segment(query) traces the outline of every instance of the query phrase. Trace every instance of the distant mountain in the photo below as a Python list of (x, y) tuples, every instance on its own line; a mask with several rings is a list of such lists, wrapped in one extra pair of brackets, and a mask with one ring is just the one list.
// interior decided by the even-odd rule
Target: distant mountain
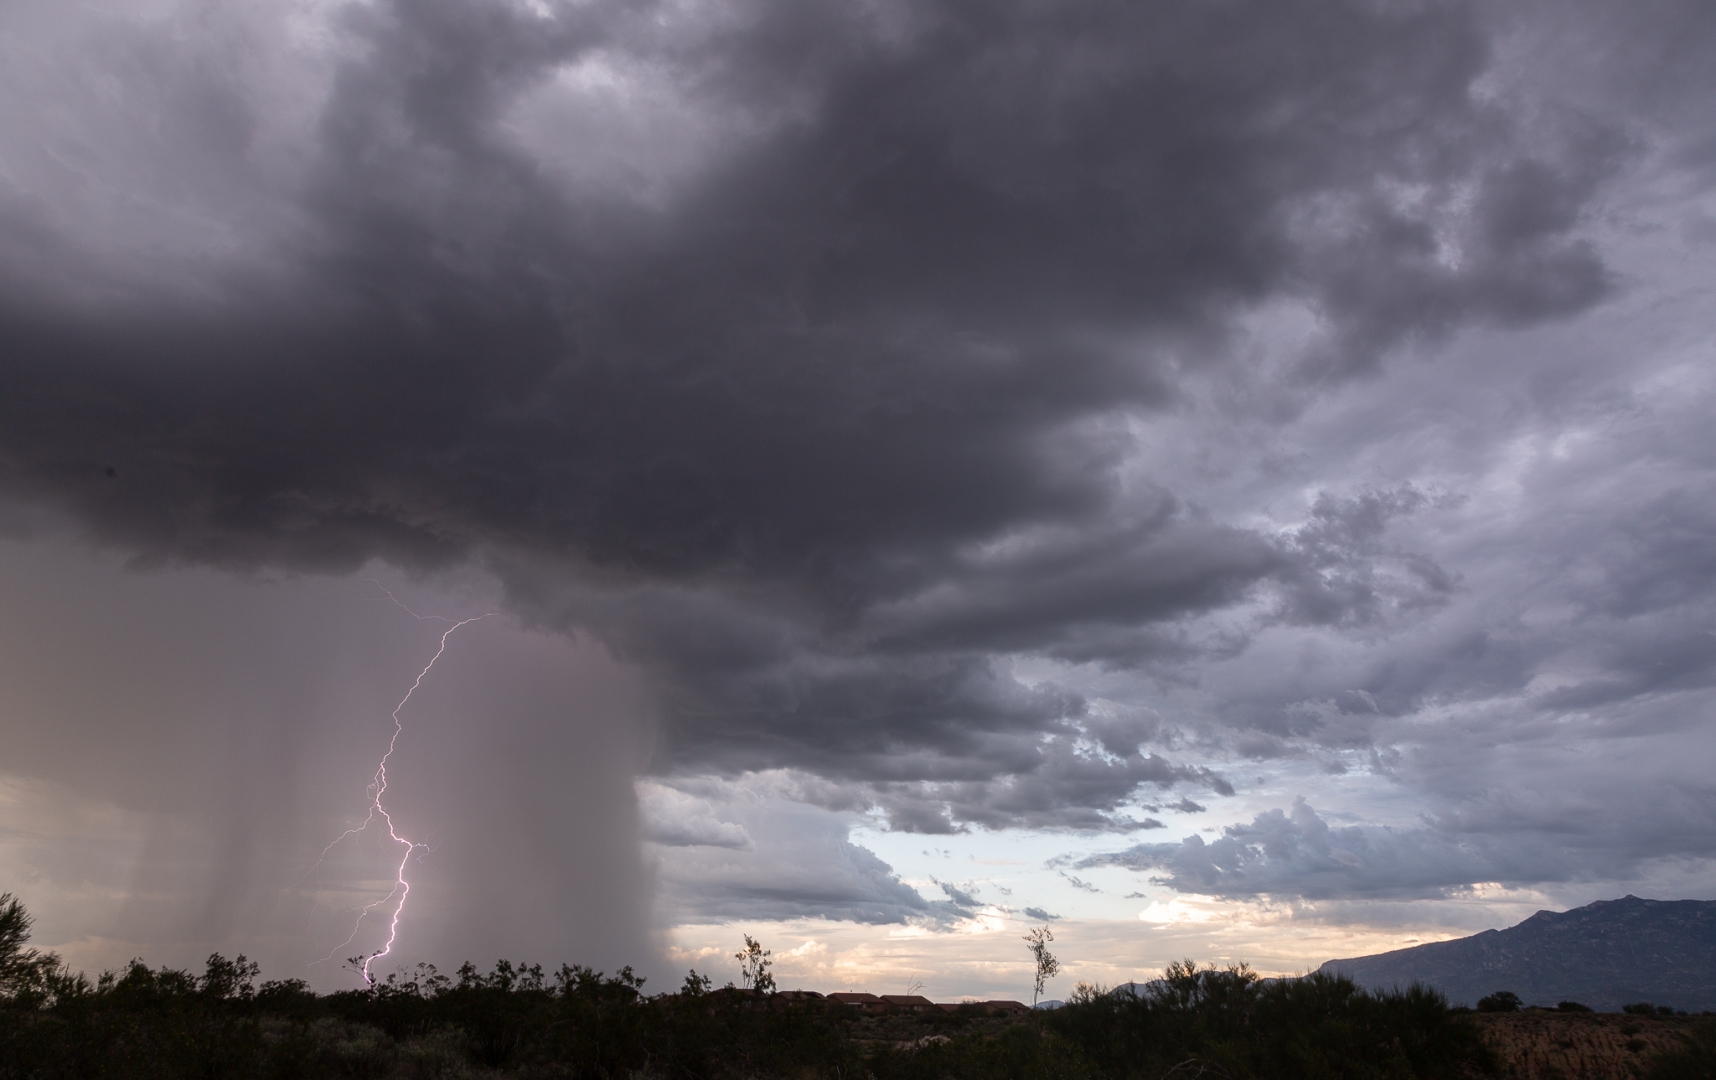
[(1614, 1011), (1624, 1004), (1643, 1001), (1693, 1011), (1716, 1009), (1716, 901), (1657, 901), (1628, 896), (1559, 913), (1542, 910), (1512, 928), (1359, 958), (1331, 960), (1320, 971), (1347, 974), (1362, 986), (1375, 989), (1418, 982), (1441, 989), (1454, 1004), (1472, 1004), (1497, 990), (1512, 990), (1528, 1004), (1553, 1005), (1562, 1000), (1578, 1001), (1603, 1011)]

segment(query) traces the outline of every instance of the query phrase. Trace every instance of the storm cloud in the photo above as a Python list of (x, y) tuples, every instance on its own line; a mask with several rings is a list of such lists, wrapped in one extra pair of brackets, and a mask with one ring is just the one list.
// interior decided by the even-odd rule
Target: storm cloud
[[(1711, 387), (1686, 365), (1701, 336), (1686, 268), (1661, 277), (1662, 251), (1695, 268), (1711, 262), (1712, 129), (1690, 102), (1713, 90), (1710, 22), (1673, 3), (1632, 8), (1310, 0), (626, 4), (450, 0), (66, 7), (29, 0), (1, 14), (0, 485), (10, 535), (48, 545), (69, 534), (149, 569), (344, 576), (377, 564), (418, 579), (481, 572), (524, 627), (592, 643), (643, 681), (657, 723), (641, 835), (677, 860), (668, 902), (713, 918), (760, 911), (884, 922), (941, 916), (826, 813), (871, 814), (891, 829), (934, 833), (1021, 828), (1121, 834), (1164, 827), (1144, 812), (1234, 797), (1255, 762), (1389, 778), (1423, 797), (1428, 824), (1331, 830), (1303, 801), (1204, 841), (1141, 845), (1102, 859), (1216, 895), (1428, 895), (1482, 881), (1565, 881), (1578, 871), (1513, 839), (1461, 839), (1460, 817), (1520, 781), (1469, 768), (1472, 746), (1592, 745), (1605, 739), (1688, 740), (1712, 701), (1711, 439), (1698, 431)], [(792, 821), (727, 815), (696, 784), (769, 775), (808, 810)], [(1621, 875), (1648, 858), (1709, 858), (1682, 806), (1660, 798), (1652, 842), (1602, 864)]]

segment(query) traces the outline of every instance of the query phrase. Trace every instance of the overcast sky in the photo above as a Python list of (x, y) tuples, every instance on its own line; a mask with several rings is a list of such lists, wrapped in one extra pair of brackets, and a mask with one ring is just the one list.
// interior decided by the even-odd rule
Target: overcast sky
[(1072, 979), (1123, 980), (1185, 955), (1287, 971), (1621, 894), (1716, 897), (1716, 303), (1716, 9), (1683, 0), (1458, 3), (1435, 0), (662, 0), (13, 0), (0, 11), (0, 882), (38, 914), (38, 941), (89, 967), (247, 950), (272, 976), (351, 986), (342, 958), (381, 947), (396, 850), (361, 825), (394, 710), (453, 620), (493, 613), (456, 631), (405, 709), (386, 800), (417, 849), (395, 960), (631, 963), (670, 983), (692, 962), (724, 982), (742, 929), (777, 947), (785, 983), (1017, 997), (1029, 986), (1021, 929), (1049, 921)]

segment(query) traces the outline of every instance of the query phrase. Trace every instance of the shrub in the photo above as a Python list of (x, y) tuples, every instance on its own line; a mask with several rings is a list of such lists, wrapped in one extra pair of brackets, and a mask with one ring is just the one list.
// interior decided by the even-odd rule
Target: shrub
[(1513, 992), (1502, 990), (1480, 999), (1476, 1005), (1479, 1012), (1516, 1012), (1522, 1008), (1523, 1003), (1519, 996)]
[[(1167, 977), (1136, 995), (1077, 994), (1065, 1007), (1041, 1018), (1046, 1034), (1067, 1048), (1069, 1060), (1084, 1061), (1082, 1075), (1130, 1080), (1155, 1080), (1163, 1075), (1300, 1080), (1328, 1077), (1460, 1077), (1488, 1071), (1495, 1065), (1476, 1028), (1453, 1011), (1439, 992), (1419, 986), (1373, 994), (1361, 989), (1347, 977), (1313, 974), (1303, 978), (1264, 982), (1244, 966), (1201, 969), (1187, 961), (1170, 966)], [(986, 1075), (977, 1069), (946, 1070), (944, 1075)]]
[(1716, 1080), (1716, 1022), (1704, 1022), (1681, 1034), (1682, 1045), (1656, 1054), (1647, 1062), (1644, 1072), (1645, 1080)]

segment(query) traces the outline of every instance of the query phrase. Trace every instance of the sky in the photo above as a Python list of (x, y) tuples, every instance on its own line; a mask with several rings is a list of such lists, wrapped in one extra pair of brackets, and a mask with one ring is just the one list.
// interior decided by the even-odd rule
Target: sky
[[(324, 990), (360, 985), (346, 960), (392, 946), (375, 970), (498, 959), (634, 967), (668, 990), (691, 968), (734, 980), (743, 933), (773, 949), (781, 986), (1028, 998), (1027, 928), (1050, 925), (1064, 969), (1048, 993), (1145, 977), (1182, 956), (1283, 974), (1619, 895), (1716, 899), (1716, 303), (1716, 11), (1700, 4), (1425, 0), (247, 0), (11, 0), (0, 15), (0, 877), (37, 917), (36, 941), (88, 970), (240, 952)], [(410, 857), (365, 813), (391, 737), (384, 801)]]

